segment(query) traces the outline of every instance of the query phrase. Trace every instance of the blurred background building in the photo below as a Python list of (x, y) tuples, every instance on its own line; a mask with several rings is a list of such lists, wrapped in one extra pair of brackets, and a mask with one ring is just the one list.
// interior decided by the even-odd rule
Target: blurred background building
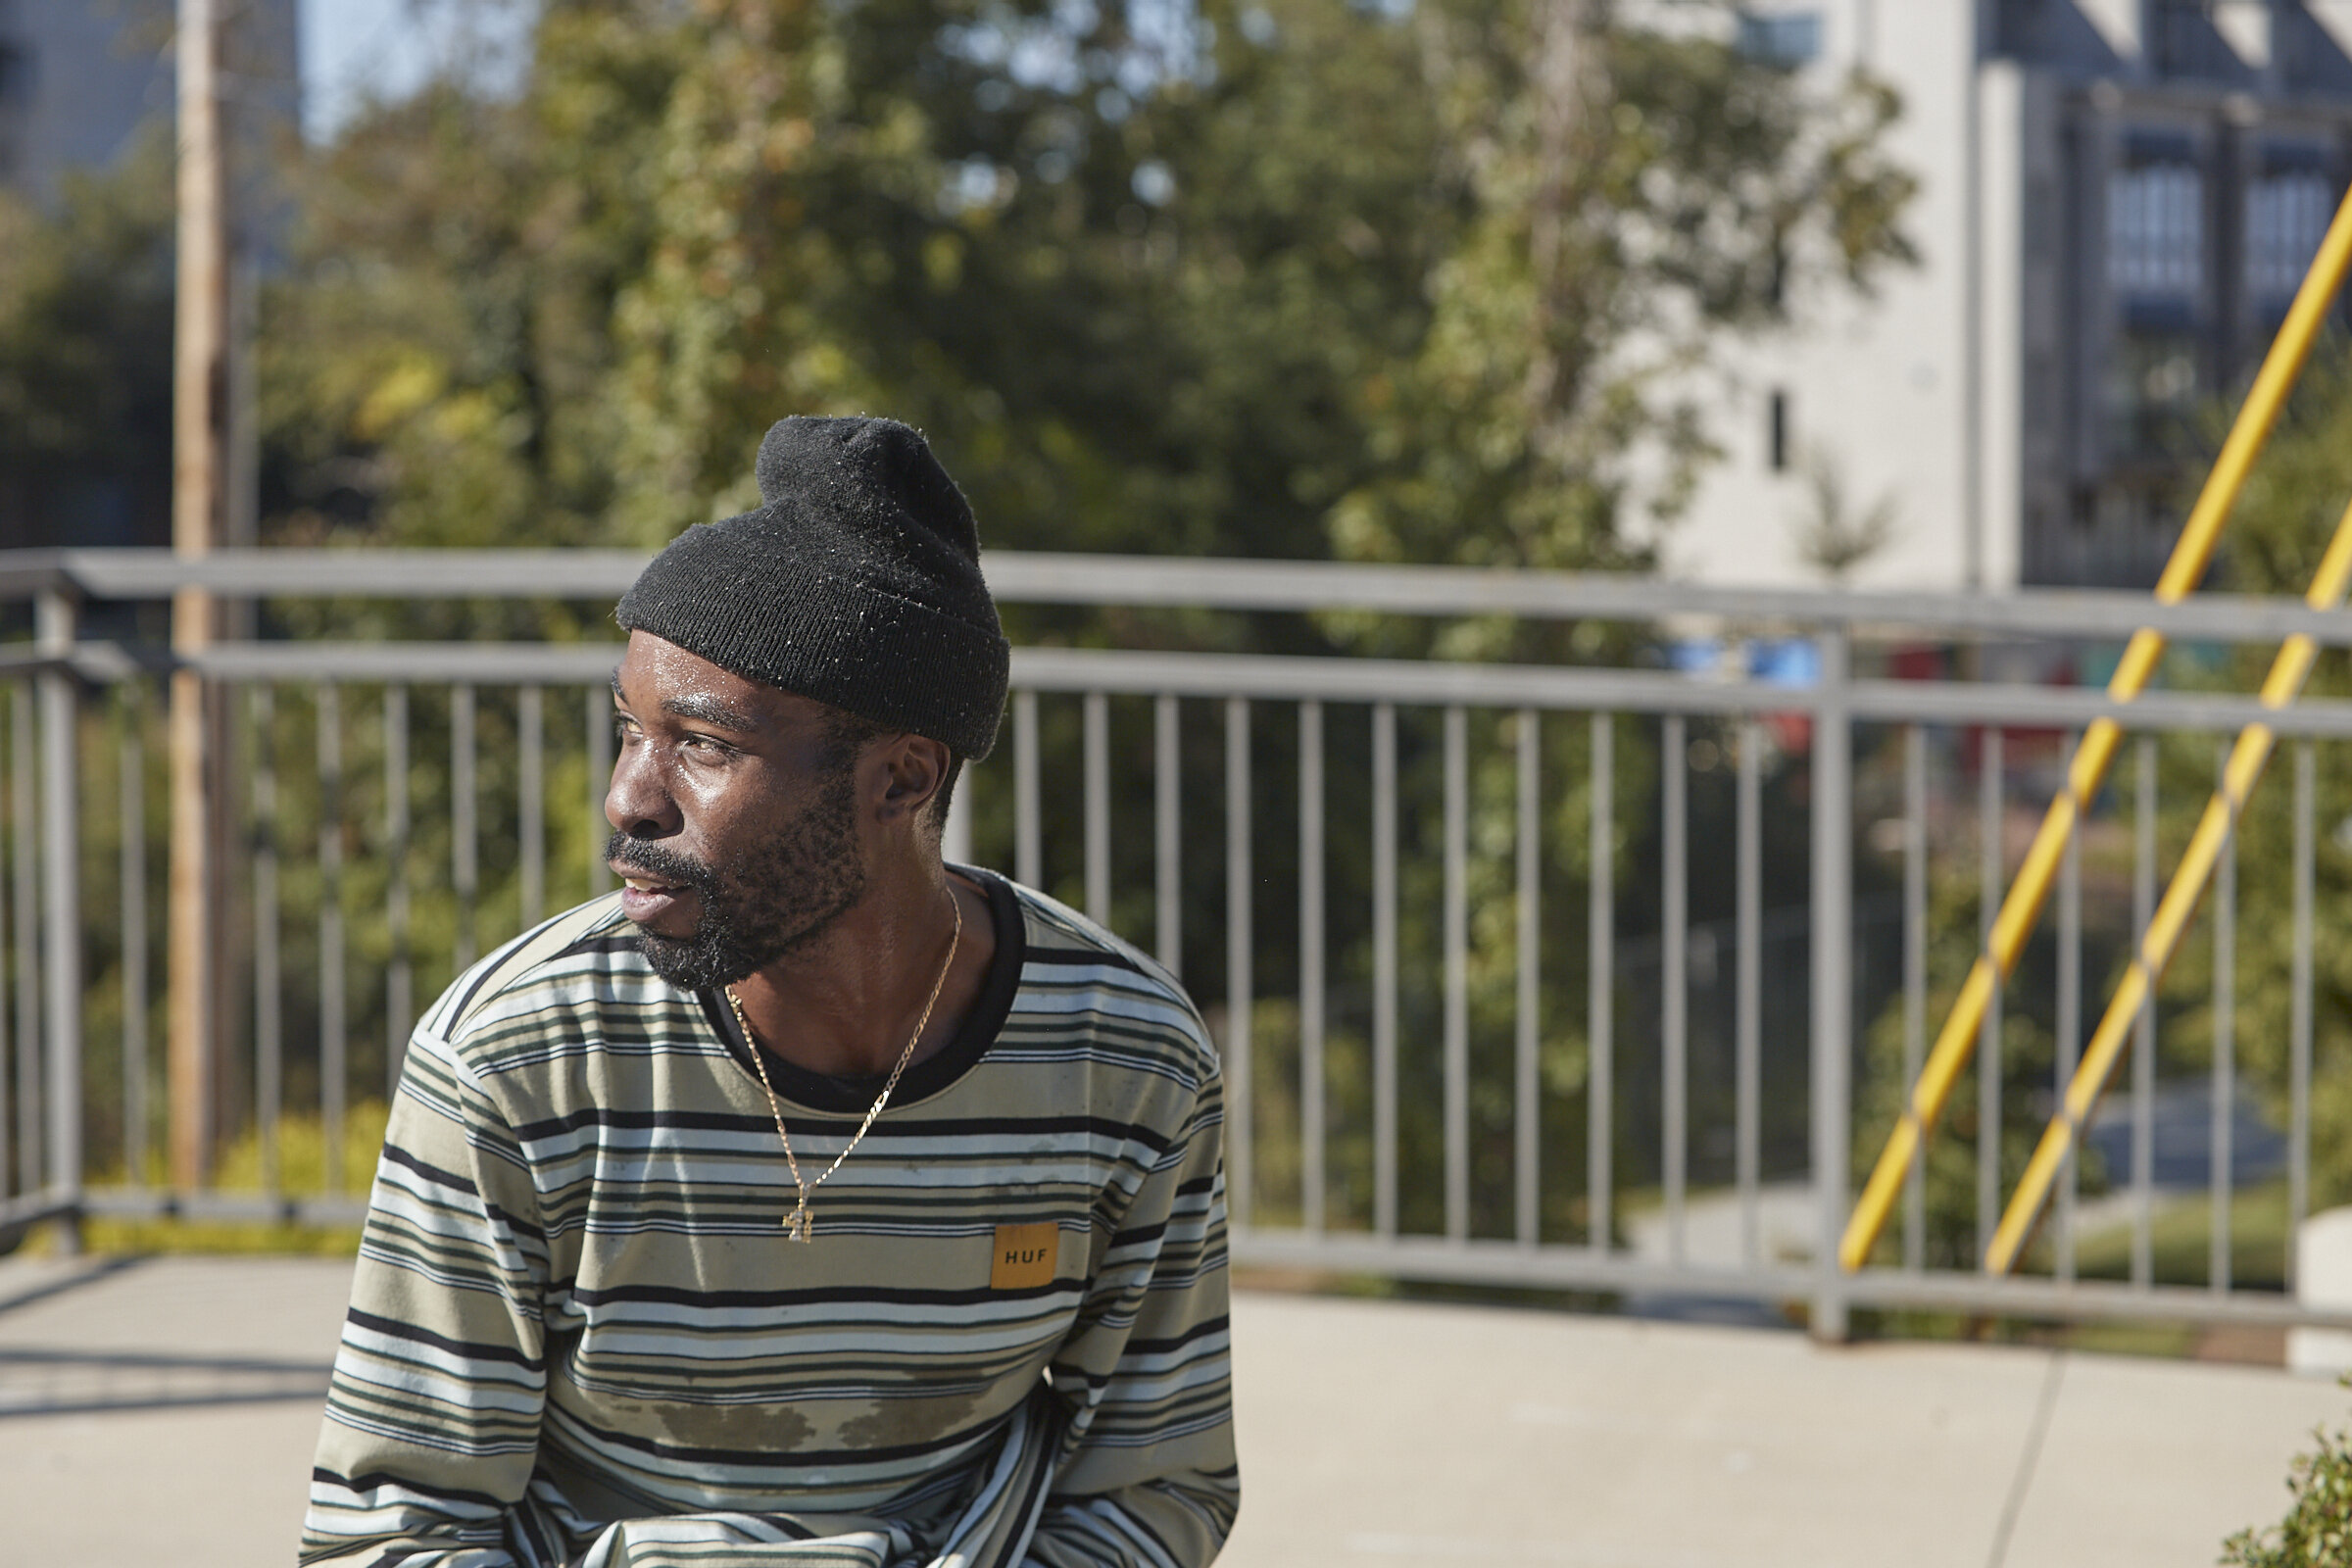
[(171, 8), (167, 0), (109, 5), (89, 0), (0, 0), (0, 183), (44, 198), (54, 195), (60, 175), (68, 170), (110, 164), (128, 149), (140, 126), (172, 105), (172, 80), (168, 45)]
[[(52, 212), (65, 202), (73, 176), (144, 164), (159, 201), (168, 201), (174, 102), (173, 0), (0, 0), (0, 190)], [(221, 7), (222, 124), (228, 167), (232, 311), (250, 320), (255, 284), (281, 257), (293, 212), (284, 173), (301, 128), (298, 0), (243, 0)], [(159, 403), (139, 427), (144, 437), (136, 460), (97, 458), (52, 471), (0, 472), (0, 548), (52, 545), (160, 545), (170, 542), (169, 408)], [(238, 421), (250, 425), (250, 365), (241, 357), (235, 377)], [(250, 539), (253, 509), (249, 501), (231, 511)], [(153, 271), (168, 280), (169, 248), (159, 241)], [(151, 333), (163, 323), (117, 322), (119, 332)], [(159, 368), (169, 363), (169, 332), (153, 351)], [(168, 321), (168, 282), (159, 314)]]
[[(0, 184), (48, 200), (68, 171), (108, 167), (132, 151), (143, 129), (168, 124), (174, 98), (171, 45), (174, 15), (172, 0), (0, 0)], [(271, 137), (292, 132), (299, 115), (297, 0), (248, 0), (224, 12), (223, 43), (231, 73), (228, 109), (256, 153), (267, 154)]]
[(2142, 586), (2153, 582), (2188, 505), (2212, 436), (2195, 425), (2199, 405), (2241, 384), (2258, 362), (2326, 228), (2352, 161), (2352, 2), (2336, 0), (1773, 0), (1742, 12), (1741, 43), (1833, 86), (1858, 68), (1893, 86), (1905, 104), (1890, 146), (1923, 182), (1907, 220), (1923, 264), (1866, 300), (1839, 298), (1809, 313), (1801, 329), (1742, 354), (1714, 427), (1729, 451), (1668, 549), (1674, 569), (1715, 581), (1791, 582), (1848, 570), (1859, 583), (2000, 589), (2018, 585)]

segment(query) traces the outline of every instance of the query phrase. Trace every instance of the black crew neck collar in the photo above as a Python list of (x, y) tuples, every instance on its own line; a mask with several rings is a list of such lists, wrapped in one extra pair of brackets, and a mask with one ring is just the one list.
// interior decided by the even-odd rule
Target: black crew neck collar
[[(946, 869), (976, 884), (988, 901), (996, 949), (975, 1004), (943, 1049), (908, 1068), (901, 1079), (892, 1102), (904, 1105), (934, 1096), (955, 1084), (987, 1054), (1009, 1014), (1025, 959), (1025, 922), (1011, 885), (991, 871), (952, 864)], [(821, 1113), (860, 1115), (869, 1107), (888, 1076), (842, 1078), (809, 1071), (768, 1051), (762, 1053), (768, 1079), (779, 1099)], [(703, 1014), (745, 1073), (758, 1076), (759, 1068), (722, 990), (712, 986), (695, 992)]]

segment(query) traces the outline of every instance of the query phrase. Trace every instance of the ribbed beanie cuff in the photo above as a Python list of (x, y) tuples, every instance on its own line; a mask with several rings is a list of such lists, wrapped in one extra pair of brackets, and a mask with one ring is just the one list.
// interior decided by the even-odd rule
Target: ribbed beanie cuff
[(737, 674), (825, 703), (872, 721), (939, 740), (964, 760), (978, 761), (993, 749), (1006, 691), (1009, 652), (978, 564), (976, 529), (968, 504), (915, 430), (888, 419), (794, 417), (771, 426), (759, 451), (757, 475), (764, 505), (756, 512), (686, 530), (650, 564), (616, 608), (621, 627), (657, 635)]

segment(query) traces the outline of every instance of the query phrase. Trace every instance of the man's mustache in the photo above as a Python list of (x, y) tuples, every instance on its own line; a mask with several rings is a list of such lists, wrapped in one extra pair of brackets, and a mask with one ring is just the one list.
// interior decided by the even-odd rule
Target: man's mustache
[(656, 843), (632, 838), (616, 830), (610, 838), (606, 847), (606, 858), (609, 863), (640, 871), (653, 878), (708, 895), (717, 889), (719, 879), (714, 868)]

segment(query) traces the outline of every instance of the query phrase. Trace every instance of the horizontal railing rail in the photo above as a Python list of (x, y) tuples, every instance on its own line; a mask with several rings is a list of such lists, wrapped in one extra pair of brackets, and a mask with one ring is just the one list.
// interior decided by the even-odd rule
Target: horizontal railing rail
[[(2099, 689), (1998, 682), (1851, 681), (1835, 694), (1818, 687), (1749, 679), (1701, 679), (1670, 671), (1386, 660), (1023, 647), (1012, 651), (1011, 685), (1036, 691), (1420, 704), (1583, 710), (1600, 708), (1658, 714), (1813, 712), (1830, 707), (1863, 721), (1908, 721), (2050, 729), (2077, 728), (2103, 716), (2139, 731), (2223, 731), (2260, 722), (2286, 736), (2352, 738), (2352, 700), (2309, 698), (2282, 710), (2246, 696), (2160, 692), (2125, 703)], [(622, 650), (620, 644), (231, 641), (185, 653), (86, 641), (60, 655), (0, 647), (0, 679), (57, 669), (100, 685), (185, 667), (221, 681), (595, 685), (610, 680)]]
[[(1703, 619), (1777, 625), (1831, 625), (1986, 637), (2115, 640), (2143, 627), (2180, 639), (2235, 643), (2306, 634), (2329, 646), (2352, 645), (2352, 613), (2312, 609), (2296, 600), (2213, 594), (2163, 606), (2136, 592), (2028, 590), (2003, 595), (1726, 587), (1617, 575), (1447, 566), (1105, 556), (995, 551), (982, 561), (993, 593), (1001, 602), (1304, 612), (1351, 610), (1418, 616), (1502, 615), (1618, 622)], [(0, 600), (28, 600), (48, 591), (118, 601), (164, 600), (188, 587), (231, 598), (509, 599), (612, 599), (627, 589), (649, 557), (628, 551), (247, 549), (184, 558), (164, 549), (0, 551)]]
[[(1005, 744), (959, 788), (951, 851), (1055, 893), (1181, 972), (1206, 1009), (1233, 1082), (1228, 1166), (1239, 1261), (1477, 1285), (1798, 1301), (1833, 1334), (1848, 1307), (2352, 1327), (2352, 1312), (2296, 1300), (2292, 1232), (2312, 1204), (2312, 1072), (2345, 1048), (2311, 1011), (2315, 874), (2320, 765), (2352, 767), (2352, 702), (2322, 697), (2279, 710), (2227, 691), (2161, 691), (2122, 704), (2095, 688), (1853, 673), (1856, 647), (1944, 641), (2117, 642), (2138, 627), (2233, 647), (2299, 633), (2352, 647), (2352, 617), (2274, 600), (1743, 591), (1567, 573), (994, 554), (987, 570), (1007, 603), (1589, 619), (1811, 642), (1805, 673), (1790, 682), (1656, 668), (1035, 646), (1014, 649)], [(34, 638), (0, 647), (0, 1236), (52, 1219), (357, 1223), (366, 1183), (341, 1176), (421, 1002), (457, 968), (566, 902), (599, 892), (613, 642), (227, 640), (193, 649), (75, 636), (79, 604), (164, 599), (191, 587), (232, 599), (610, 599), (643, 564), (629, 552), (69, 551), (0, 555), (0, 597), (35, 601)], [(2257, 721), (2287, 737), (2291, 771), (2256, 808), (2291, 816), (2293, 851), (2274, 871), (2300, 890), (2284, 970), (2215, 979), (2207, 1043), (2183, 1047), (2146, 1025), (2120, 1100), (2130, 1138), (2099, 1231), (2066, 1190), (2033, 1275), (1993, 1280), (1930, 1256), (1934, 1226), (1978, 1223), (2005, 1180), (1998, 1019), (1975, 1126), (1975, 1211), (1955, 1218), (1915, 1175), (1895, 1253), (1848, 1278), (1829, 1253), (1849, 1199), (1853, 1125), (1916, 1073), (1936, 953), (1974, 951), (1967, 899), (1997, 897), (2010, 803), (2047, 793), (2046, 760), (2102, 716), (2135, 734), (2137, 774), (2100, 804), (2096, 876), (2071, 858), (2034, 972), (2004, 1004), (2060, 1043), (2082, 1035), (2082, 996), (2143, 911), (2158, 866), (2159, 773), (2185, 799), (2198, 748)], [(223, 1082), (240, 1164), (189, 1190), (162, 1181), (156, 1152), (174, 1106), (154, 1040), (166, 832), (164, 676), (187, 669), (222, 693), (222, 803), (236, 849), (215, 916), (227, 958)], [(2193, 1190), (2158, 1183), (2157, 1090), (2193, 1082), (2213, 1107), (2205, 1179)], [(2239, 1085), (2258, 1076), (2284, 1123), (2285, 1162), (2242, 1179), (2230, 1156)], [(2295, 999), (2280, 1070), (2240, 1059), (2230, 1022), (2269, 986)], [(2230, 1217), (2250, 1202), (2283, 1222), (2283, 1255), (2253, 1289), (2231, 1274)], [(2168, 1277), (2156, 1228), (2162, 1215), (2213, 1239), (2202, 1280)], [(2237, 884), (2228, 881), (2207, 916), (2219, 952), (2235, 953)], [(2129, 1252), (2117, 1278), (2084, 1277), (2076, 1253), (2093, 1243)]]

